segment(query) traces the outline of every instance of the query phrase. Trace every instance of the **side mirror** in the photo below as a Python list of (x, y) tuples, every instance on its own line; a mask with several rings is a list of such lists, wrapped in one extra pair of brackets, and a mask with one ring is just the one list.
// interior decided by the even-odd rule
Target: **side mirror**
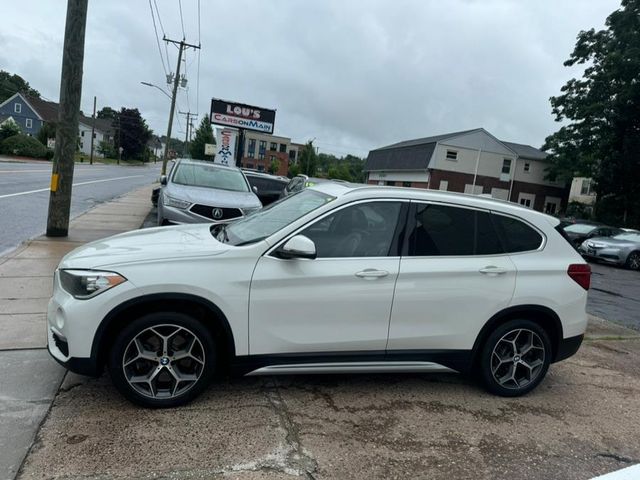
[(252, 188), (253, 192), (257, 194), (258, 192), (258, 187), (254, 185)]
[(165, 175), (161, 175), (160, 180), (160, 184), (164, 186), (167, 185), (167, 176)]
[(298, 258), (315, 259), (317, 255), (315, 245), (313, 241), (304, 235), (296, 235), (287, 241), (277, 252), (277, 253), (280, 258), (289, 259)]

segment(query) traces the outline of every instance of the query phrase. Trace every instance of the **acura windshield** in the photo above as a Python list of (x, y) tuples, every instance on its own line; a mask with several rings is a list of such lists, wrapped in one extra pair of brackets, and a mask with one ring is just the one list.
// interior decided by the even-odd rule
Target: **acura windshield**
[(196, 163), (179, 163), (177, 167), (172, 179), (173, 183), (177, 184), (220, 189), (243, 192), (249, 191), (247, 183), (241, 171), (222, 167), (211, 164), (211, 165)]
[(304, 190), (298, 193), (291, 195), (231, 224), (224, 226), (214, 226), (211, 231), (219, 241), (235, 245), (241, 245), (256, 242), (266, 238), (310, 212), (335, 199), (335, 197), (313, 190)]

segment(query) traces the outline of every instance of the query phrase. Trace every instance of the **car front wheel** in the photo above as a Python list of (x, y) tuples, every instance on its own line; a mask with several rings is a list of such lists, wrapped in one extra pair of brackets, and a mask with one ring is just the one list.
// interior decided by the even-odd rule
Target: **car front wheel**
[(626, 264), (627, 268), (631, 269), (632, 270), (640, 270), (640, 252), (633, 252), (631, 253), (630, 253), (627, 259)]
[(511, 320), (495, 329), (489, 336), (481, 352), (480, 367), (483, 382), (487, 390), (500, 396), (513, 397), (523, 395), (534, 389), (544, 379), (551, 360), (551, 346), (548, 334), (544, 329), (534, 322), (527, 320)]
[(127, 399), (141, 406), (161, 408), (178, 406), (187, 403), (203, 391), (211, 380), (215, 366), (215, 344), (210, 334), (202, 324), (192, 317), (176, 312), (150, 314), (137, 319), (124, 328), (117, 337), (111, 350), (108, 363), (108, 369), (114, 385)]

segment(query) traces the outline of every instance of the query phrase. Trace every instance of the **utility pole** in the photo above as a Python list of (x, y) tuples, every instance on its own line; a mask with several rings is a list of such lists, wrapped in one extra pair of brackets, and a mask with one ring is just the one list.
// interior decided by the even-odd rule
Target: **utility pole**
[(68, 235), (74, 165), (74, 157), (77, 143), (82, 84), (85, 35), (88, 0), (68, 0), (63, 48), (60, 94), (60, 104), (54, 156), (53, 161), (46, 235), (53, 237), (60, 237)]
[(163, 37), (164, 41), (178, 45), (179, 49), (178, 58), (175, 76), (173, 80), (173, 87), (171, 99), (171, 103), (167, 133), (167, 141), (165, 149), (161, 174), (166, 176), (166, 172), (168, 160), (168, 153), (171, 136), (172, 126), (178, 87), (180, 82), (180, 71), (182, 56), (182, 54), (185, 49), (190, 47), (196, 49), (200, 49), (200, 45), (195, 45), (187, 44), (183, 38), (180, 42)]
[(95, 125), (96, 121), (96, 101), (97, 99), (95, 95), (94, 97), (92, 121), (91, 141), (90, 158), (90, 162), (91, 166), (93, 164), (94, 148)]
[(190, 127), (192, 127), (191, 121), (195, 116), (193, 113), (192, 115), (190, 111), (188, 112), (177, 112), (182, 115), (186, 115), (186, 124), (185, 145), (185, 155), (189, 154), (188, 153), (188, 145), (190, 137)]

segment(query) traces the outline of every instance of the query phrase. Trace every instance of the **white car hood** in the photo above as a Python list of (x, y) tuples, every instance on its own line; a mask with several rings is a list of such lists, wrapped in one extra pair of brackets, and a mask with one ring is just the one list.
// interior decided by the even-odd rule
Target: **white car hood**
[(154, 262), (159, 262), (180, 258), (217, 255), (223, 253), (230, 248), (226, 245), (217, 241), (210, 232), (210, 224), (195, 224), (169, 227), (159, 227), (132, 231), (110, 237), (86, 244), (74, 250), (65, 256), (60, 263), (59, 268), (66, 268), (91, 269), (124, 264)]

